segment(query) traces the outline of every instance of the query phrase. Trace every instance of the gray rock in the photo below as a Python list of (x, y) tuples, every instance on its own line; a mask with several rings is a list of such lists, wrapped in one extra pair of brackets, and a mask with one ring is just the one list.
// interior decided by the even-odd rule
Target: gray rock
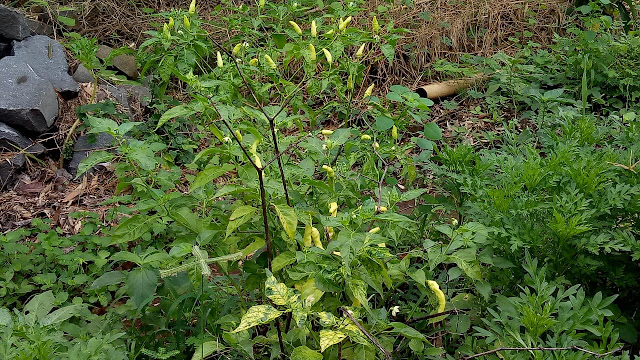
[(96, 57), (97, 57), (102, 60), (103, 60), (107, 59), (113, 50), (112, 48), (106, 45), (99, 45), (98, 52), (97, 50)]
[(81, 83), (92, 83), (94, 80), (93, 74), (83, 65), (79, 64), (75, 72), (74, 73), (73, 78), (76, 82)]
[(26, 160), (26, 156), (22, 153), (11, 157), (5, 158), (0, 157), (0, 189), (5, 188), (12, 180), (15, 173), (25, 164)]
[(58, 98), (49, 81), (38, 76), (29, 65), (12, 56), (0, 59), (0, 119), (7, 124), (38, 133), (42, 133), (52, 126), (58, 113)]
[(23, 150), (28, 153), (33, 154), (40, 154), (46, 150), (41, 144), (35, 143), (21, 134), (20, 132), (3, 123), (0, 123), (0, 151), (15, 152), (19, 150)]
[(134, 56), (129, 54), (120, 54), (122, 55), (115, 56), (112, 61), (113, 66), (124, 73), (131, 79), (137, 79), (138, 75), (138, 71), (136, 62)]
[(36, 35), (28, 38), (23, 41), (14, 41), (13, 46), (14, 57), (29, 64), (35, 73), (42, 78), (47, 79), (60, 94), (67, 97), (77, 94), (79, 86), (68, 73), (68, 65), (64, 49), (59, 42), (46, 36)]
[(131, 108), (131, 103), (138, 102), (143, 106), (147, 107), (152, 96), (150, 89), (146, 86), (140, 85), (134, 85), (124, 84), (116, 86), (106, 84), (101, 87), (110, 93), (117, 102), (123, 106), (128, 113)]
[[(110, 134), (104, 133), (100, 133), (96, 134), (89, 134), (80, 136), (74, 145), (74, 152), (71, 160), (67, 166), (68, 170), (74, 177), (77, 173), (78, 167), (81, 161), (88, 157), (93, 151), (112, 149), (114, 139)], [(95, 170), (95, 168), (90, 171), (90, 172)]]
[(0, 5), (0, 35), (8, 39), (17, 40), (21, 40), (31, 35), (31, 33), (24, 15), (18, 11), (10, 7)]
[(51, 25), (41, 22), (37, 20), (27, 18), (26, 21), (32, 35), (40, 35), (53, 36), (55, 31), (54, 32), (54, 28)]

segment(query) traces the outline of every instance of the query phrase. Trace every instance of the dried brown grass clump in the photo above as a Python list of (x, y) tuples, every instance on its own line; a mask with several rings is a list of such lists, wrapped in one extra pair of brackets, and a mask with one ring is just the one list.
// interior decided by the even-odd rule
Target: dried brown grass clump
[[(551, 43), (554, 33), (561, 32), (566, 20), (566, 10), (573, 2), (569, 0), (417, 0), (413, 8), (399, 6), (390, 10), (396, 28), (404, 28), (410, 31), (398, 43), (396, 50), (396, 59), (392, 67), (381, 66), (381, 78), (392, 78), (408, 85), (416, 85), (424, 81), (431, 64), (438, 59), (457, 60), (461, 54), (488, 56), (501, 51), (512, 53), (517, 50), (510, 38), (516, 38), (525, 42), (530, 40), (543, 45)], [(380, 5), (388, 6), (384, 0), (368, 1), (367, 6), (373, 11)], [(529, 39), (524, 36), (525, 30), (533, 34)]]

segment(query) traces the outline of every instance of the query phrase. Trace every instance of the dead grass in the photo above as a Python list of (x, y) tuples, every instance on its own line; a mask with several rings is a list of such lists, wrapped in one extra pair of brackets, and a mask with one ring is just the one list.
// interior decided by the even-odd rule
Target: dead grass
[[(389, 11), (396, 28), (405, 28), (410, 31), (398, 42), (396, 49), (396, 59), (392, 66), (378, 65), (381, 78), (392, 78), (398, 83), (414, 88), (432, 78), (431, 65), (436, 59), (445, 59), (456, 62), (462, 54), (489, 56), (498, 52), (514, 53), (517, 49), (512, 39), (535, 42), (544, 46), (552, 42), (554, 33), (561, 32), (566, 21), (565, 12), (573, 1), (561, 0), (418, 0), (413, 8), (398, 6)], [(373, 0), (366, 4), (372, 12), (380, 5), (386, 5), (384, 0)], [(525, 38), (525, 32), (529, 32), (531, 36)]]

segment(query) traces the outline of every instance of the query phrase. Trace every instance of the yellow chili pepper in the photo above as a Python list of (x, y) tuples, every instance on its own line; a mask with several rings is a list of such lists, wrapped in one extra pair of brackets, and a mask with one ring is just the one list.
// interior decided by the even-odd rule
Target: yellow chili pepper
[(308, 47), (309, 47), (310, 55), (310, 60), (312, 61), (316, 61), (317, 57), (316, 55), (316, 51), (314, 45), (310, 43)]
[(320, 132), (324, 135), (328, 135), (326, 136), (333, 134), (333, 130), (329, 130), (325, 129)]
[(332, 217), (336, 217), (337, 216), (337, 212), (338, 208), (337, 202), (333, 202), (329, 204), (329, 212)]
[(216, 54), (217, 60), (217, 66), (219, 67), (223, 67), (224, 65), (224, 64), (221, 53), (218, 50)]
[(364, 51), (366, 44), (362, 44), (356, 53), (357, 58), (361, 58), (363, 56), (364, 52)]
[(387, 211), (388, 210), (386, 206), (380, 206), (378, 209), (378, 211), (382, 213)]
[(190, 29), (190, 24), (191, 26), (189, 18), (188, 19), (187, 15), (184, 15), (184, 20), (183, 18), (184, 26), (188, 29)]
[(329, 65), (331, 66), (333, 59), (331, 53), (325, 48), (323, 48), (322, 51), (323, 51)]
[(306, 227), (305, 225), (305, 230), (303, 238), (303, 242), (304, 246), (308, 248), (311, 247), (312, 243), (312, 227), (308, 225)]
[(353, 90), (354, 86), (353, 81), (353, 76), (351, 75), (349, 75), (347, 81), (347, 89), (352, 90)]
[(273, 59), (268, 55), (264, 55), (264, 59), (265, 58), (267, 62), (270, 67), (271, 68), (275, 70), (276, 68), (277, 70), (277, 66)]
[(173, 17), (170, 17), (169, 24), (168, 22), (168, 26), (171, 30), (173, 28), (175, 23)]
[(340, 19), (339, 28), (340, 31), (344, 31), (348, 25), (352, 20), (352, 17), (350, 16), (344, 21), (341, 20), (343, 19)]
[(241, 142), (242, 140), (242, 136), (239, 130), (235, 130), (235, 134), (239, 141)]
[(302, 31), (298, 24), (293, 21), (289, 21), (289, 23), (298, 35), (302, 35)]
[(313, 20), (311, 24), (311, 36), (313, 37), (317, 37), (317, 25), (315, 20)]
[(361, 136), (361, 140), (366, 141), (371, 140), (371, 136), (366, 134)]
[(376, 150), (379, 149), (380, 146), (378, 142), (375, 142), (373, 145)]
[(254, 154), (254, 161), (255, 165), (259, 168), (262, 168), (262, 164), (260, 159), (258, 155), (256, 154)]
[(366, 98), (372, 95), (372, 92), (374, 88), (375, 84), (371, 84), (366, 90), (363, 97)]
[(325, 36), (331, 36), (334, 32), (334, 30), (332, 29), (330, 30), (323, 35)]
[(375, 227), (376, 228), (372, 228), (370, 231), (369, 229), (369, 233), (374, 234), (378, 233), (381, 230), (380, 227)]
[(438, 304), (437, 313), (443, 312), (445, 308), (446, 302), (444, 293), (441, 291), (438, 283), (432, 280), (427, 280), (427, 283), (429, 287), (434, 293), (435, 294), (437, 299), (438, 299)]
[(328, 176), (331, 177), (335, 177), (335, 173), (333, 169), (329, 166), (328, 165), (324, 165), (323, 164), (322, 169), (326, 171)]
[(380, 27), (376, 16), (374, 16), (372, 22), (372, 28), (374, 33), (377, 33), (380, 29)]
[(264, 0), (259, 0), (259, 7), (261, 8), (265, 6), (266, 1)]
[(168, 24), (165, 23), (163, 26), (163, 32), (166, 38), (169, 39), (170, 39), (171, 35), (168, 25)]
[(392, 138), (396, 140), (398, 139), (398, 131), (396, 126), (394, 125), (393, 124), (392, 131)]
[(238, 55), (242, 48), (242, 43), (238, 43), (238, 44), (234, 46), (233, 50), (233, 54), (236, 55)]
[(320, 239), (320, 235), (319, 231), (316, 227), (312, 227), (311, 237), (312, 237), (313, 244), (317, 247), (324, 250), (323, 245)]
[(252, 66), (257, 66), (258, 64), (258, 59), (256, 58), (254, 58), (250, 60), (249, 63)]
[(196, 0), (192, 0), (191, 4), (190, 2), (189, 11), (188, 9), (189, 14), (194, 14), (196, 11)]

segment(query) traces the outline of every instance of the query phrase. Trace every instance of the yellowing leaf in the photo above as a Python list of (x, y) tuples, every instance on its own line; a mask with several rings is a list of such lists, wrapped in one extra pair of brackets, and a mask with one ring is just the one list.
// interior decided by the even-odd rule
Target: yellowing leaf
[(280, 221), (282, 224), (286, 233), (292, 241), (294, 239), (298, 220), (295, 212), (292, 208), (284, 204), (278, 205), (273, 204)]
[(279, 317), (282, 313), (273, 307), (269, 305), (258, 305), (250, 307), (248, 310), (243, 316), (239, 325), (233, 332), (236, 333), (245, 330), (249, 329), (255, 326), (268, 323), (275, 319)]
[(320, 330), (320, 341), (321, 353), (329, 347), (336, 344), (340, 343), (344, 339), (345, 339), (347, 335), (339, 331), (329, 330)]

